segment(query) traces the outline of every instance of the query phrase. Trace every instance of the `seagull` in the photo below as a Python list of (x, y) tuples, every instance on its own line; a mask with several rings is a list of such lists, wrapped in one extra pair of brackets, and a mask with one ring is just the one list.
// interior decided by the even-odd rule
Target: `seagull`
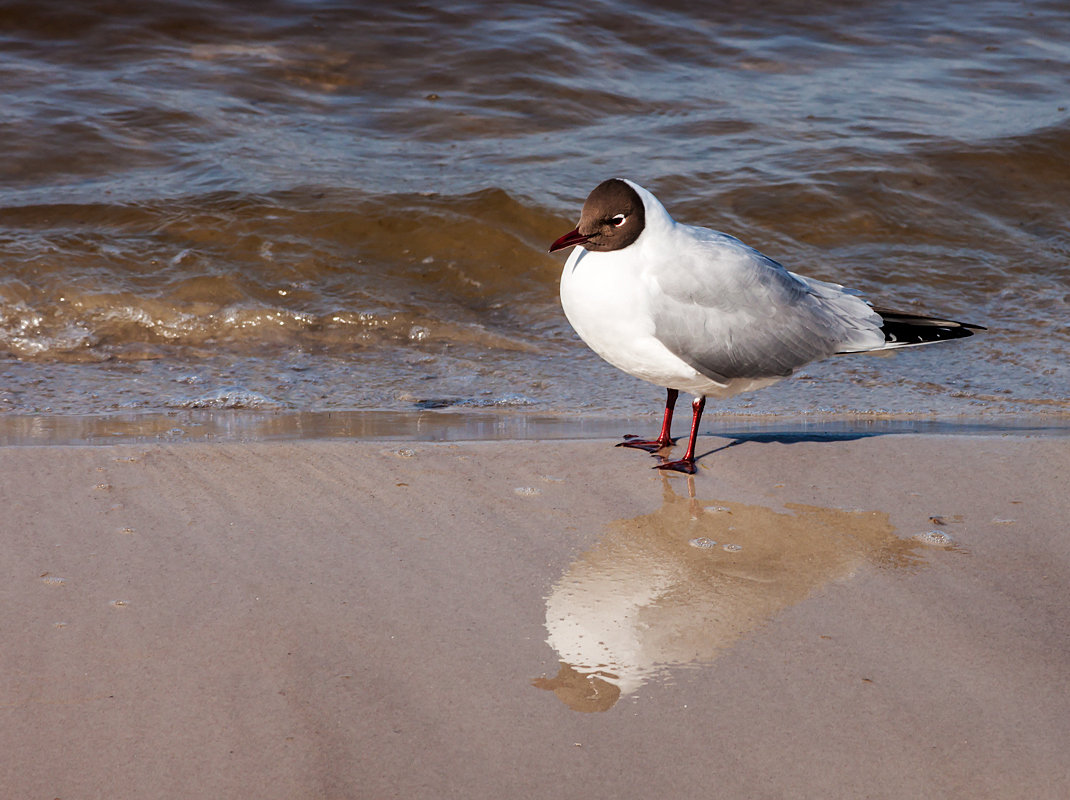
[(693, 394), (691, 434), (684, 458), (656, 465), (659, 469), (695, 474), (695, 441), (707, 397), (725, 398), (771, 385), (814, 361), (838, 354), (882, 351), (971, 336), (981, 325), (879, 308), (843, 286), (798, 275), (732, 236), (710, 229), (676, 222), (653, 194), (630, 180), (615, 178), (600, 183), (585, 200), (577, 227), (554, 241), (548, 252), (575, 246), (564, 266), (559, 294), (565, 315), (581, 339), (602, 358), (627, 373), (667, 389), (662, 429), (657, 439), (645, 440), (630, 436), (618, 445), (656, 453), (676, 443), (669, 431), (680, 391)]

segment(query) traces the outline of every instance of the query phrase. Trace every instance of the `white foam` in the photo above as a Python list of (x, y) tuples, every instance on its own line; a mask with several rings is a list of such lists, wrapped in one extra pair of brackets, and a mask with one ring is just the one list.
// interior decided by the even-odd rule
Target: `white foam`
[(954, 540), (947, 533), (937, 530), (931, 530), (914, 534), (913, 539), (923, 544), (936, 547), (948, 547), (954, 545)]

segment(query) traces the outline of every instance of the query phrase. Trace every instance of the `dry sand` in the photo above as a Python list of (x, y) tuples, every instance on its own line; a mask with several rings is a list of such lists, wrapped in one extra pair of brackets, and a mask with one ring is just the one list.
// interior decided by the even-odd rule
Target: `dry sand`
[[(1070, 796), (1070, 498), (1070, 438), (900, 435), (841, 441), (747, 442), (704, 458), (696, 479), (656, 474), (646, 453), (611, 449), (607, 441), (426, 444), (321, 441), (245, 444), (0, 448), (0, 548), (3, 652), (0, 676), (0, 788), (10, 798), (677, 798), (1058, 798)], [(952, 541), (924, 545), (910, 537), (935, 529)]]

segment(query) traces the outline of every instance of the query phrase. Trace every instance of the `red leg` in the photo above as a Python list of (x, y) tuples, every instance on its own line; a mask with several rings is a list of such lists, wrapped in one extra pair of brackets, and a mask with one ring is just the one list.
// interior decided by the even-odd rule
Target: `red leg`
[(667, 392), (665, 409), (662, 428), (659, 437), (655, 440), (643, 440), (633, 435), (626, 436), (625, 441), (621, 442), (616, 446), (621, 446), (641, 449), (652, 453), (671, 446), (676, 442), (671, 437), (670, 430), (675, 406), (678, 396), (678, 390), (669, 388)]
[(687, 450), (682, 459), (658, 465), (654, 468), (681, 472), (687, 474), (694, 474), (697, 470), (695, 463), (695, 447), (699, 426), (705, 403), (705, 396), (694, 399), (692, 404), (693, 412), (693, 418)]

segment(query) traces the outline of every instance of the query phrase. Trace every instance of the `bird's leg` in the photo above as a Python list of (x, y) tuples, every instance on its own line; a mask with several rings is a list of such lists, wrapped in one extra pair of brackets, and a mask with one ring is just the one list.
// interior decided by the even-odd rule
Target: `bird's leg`
[(631, 435), (625, 436), (625, 441), (618, 443), (619, 446), (641, 449), (652, 453), (671, 446), (676, 442), (671, 437), (670, 430), (675, 406), (678, 396), (678, 390), (669, 388), (667, 392), (663, 423), (659, 437), (655, 440), (643, 440)]
[(700, 421), (705, 405), (705, 397), (701, 396), (695, 399), (692, 404), (693, 412), (693, 417), (687, 451), (682, 459), (658, 465), (654, 468), (680, 472), (691, 475), (696, 473), (697, 469), (695, 462), (695, 447)]

